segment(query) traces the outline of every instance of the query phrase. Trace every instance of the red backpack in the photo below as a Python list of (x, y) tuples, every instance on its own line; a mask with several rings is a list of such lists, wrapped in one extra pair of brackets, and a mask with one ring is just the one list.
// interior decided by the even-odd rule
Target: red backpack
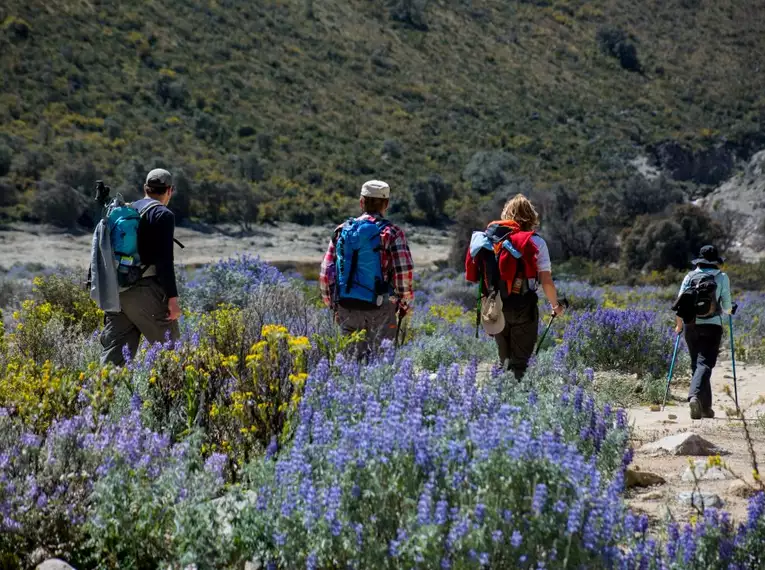
[(467, 252), (465, 265), (467, 281), (475, 283), (482, 281), (483, 294), (499, 289), (503, 296), (523, 293), (528, 279), (536, 279), (538, 271), (537, 263), (538, 249), (532, 238), (536, 233), (532, 231), (522, 231), (516, 222), (508, 220), (490, 222), (484, 232), (476, 232), (478, 239), (483, 241), (485, 246), (471, 253), (471, 247)]

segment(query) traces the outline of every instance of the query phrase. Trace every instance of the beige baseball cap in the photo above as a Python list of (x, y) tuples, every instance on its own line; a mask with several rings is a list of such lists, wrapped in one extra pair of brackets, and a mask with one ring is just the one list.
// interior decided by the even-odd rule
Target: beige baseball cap
[(371, 180), (364, 183), (361, 190), (361, 197), (389, 199), (390, 195), (390, 186), (385, 182), (377, 180)]

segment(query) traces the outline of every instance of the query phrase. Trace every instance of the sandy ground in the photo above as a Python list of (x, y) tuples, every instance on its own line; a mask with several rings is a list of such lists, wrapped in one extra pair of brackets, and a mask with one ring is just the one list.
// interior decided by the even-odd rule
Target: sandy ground
[[(662, 412), (652, 412), (647, 406), (628, 410), (633, 427), (633, 444), (636, 450), (633, 465), (666, 478), (667, 484), (644, 489), (636, 489), (629, 492), (629, 503), (636, 511), (645, 512), (653, 519), (664, 520), (670, 515), (681, 521), (687, 521), (694, 513), (691, 507), (681, 505), (677, 499), (679, 493), (693, 490), (693, 483), (683, 481), (682, 476), (689, 465), (689, 458), (669, 456), (653, 457), (638, 450), (642, 444), (681, 432), (693, 432), (731, 453), (721, 457), (732, 471), (753, 483), (751, 462), (741, 420), (727, 418), (726, 411), (735, 409), (733, 402), (722, 390), (725, 385), (733, 385), (731, 361), (720, 361), (714, 371), (712, 380), (714, 396), (713, 407), (716, 413), (716, 419), (691, 420), (687, 404), (678, 400), (687, 396), (688, 384), (673, 384), (672, 394), (677, 399)], [(765, 367), (736, 365), (739, 405), (745, 412), (755, 449), (759, 456), (761, 473), (765, 471), (765, 423), (759, 423), (758, 416), (765, 416), (765, 404), (753, 404), (761, 395), (765, 395)], [(746, 519), (747, 499), (738, 497), (729, 492), (734, 480), (700, 481), (700, 491), (717, 494), (724, 502), (723, 506), (738, 522)], [(669, 415), (675, 415), (677, 419), (670, 419)], [(701, 456), (692, 459), (706, 459)]]
[[(183, 265), (199, 265), (237, 254), (246, 253), (259, 256), (263, 259), (272, 262), (319, 265), (334, 227), (306, 227), (286, 223), (272, 226), (260, 226), (243, 238), (223, 228), (207, 231), (197, 231), (186, 228), (177, 228), (176, 237), (185, 245), (185, 249), (176, 248), (176, 262)], [(92, 234), (86, 233), (77, 235), (49, 227), (24, 224), (14, 224), (0, 229), (0, 267), (7, 269), (15, 265), (39, 264), (45, 266), (88, 267)], [(410, 227), (404, 226), (415, 263), (420, 268), (431, 267), (447, 258), (450, 245), (449, 231), (423, 227)]]

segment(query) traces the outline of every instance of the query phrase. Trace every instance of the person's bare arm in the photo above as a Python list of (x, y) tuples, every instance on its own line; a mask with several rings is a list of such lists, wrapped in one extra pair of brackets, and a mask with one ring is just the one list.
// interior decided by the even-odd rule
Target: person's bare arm
[(553, 281), (551, 271), (539, 271), (539, 280), (545, 295), (548, 301), (552, 307), (555, 314), (559, 315), (564, 312), (564, 307), (559, 304), (558, 301), (557, 290)]

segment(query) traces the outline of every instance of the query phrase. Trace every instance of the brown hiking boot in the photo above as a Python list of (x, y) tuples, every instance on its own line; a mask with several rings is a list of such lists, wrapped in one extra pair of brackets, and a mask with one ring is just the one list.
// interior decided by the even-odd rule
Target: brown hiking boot
[(692, 397), (689, 402), (690, 410), (690, 416), (692, 420), (698, 420), (702, 418), (702, 409), (701, 405), (699, 401), (696, 397)]
[(712, 419), (715, 417), (715, 413), (713, 409), (709, 408), (702, 411), (702, 417), (705, 418)]

